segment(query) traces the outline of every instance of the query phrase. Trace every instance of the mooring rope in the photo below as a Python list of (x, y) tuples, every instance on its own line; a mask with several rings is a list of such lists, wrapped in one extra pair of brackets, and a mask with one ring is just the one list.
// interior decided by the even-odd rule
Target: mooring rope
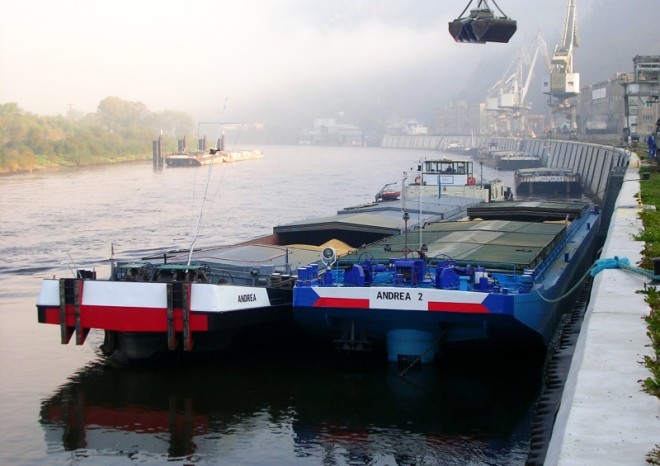
[(632, 266), (628, 258), (621, 258), (617, 256), (613, 258), (598, 259), (593, 264), (571, 289), (558, 298), (553, 299), (547, 298), (541, 294), (539, 289), (535, 290), (544, 301), (552, 303), (563, 300), (566, 297), (573, 293), (589, 275), (594, 276), (600, 272), (607, 269), (615, 269), (617, 268), (635, 273), (646, 277), (652, 280), (660, 280), (660, 275), (655, 275), (652, 271), (638, 267)]
[(618, 268), (642, 275), (652, 280), (660, 280), (660, 275), (655, 275), (653, 271), (630, 265), (630, 261), (626, 258), (620, 258), (616, 256), (612, 259), (600, 259), (596, 261), (592, 269), (596, 269), (593, 274), (594, 275), (602, 270), (606, 268)]

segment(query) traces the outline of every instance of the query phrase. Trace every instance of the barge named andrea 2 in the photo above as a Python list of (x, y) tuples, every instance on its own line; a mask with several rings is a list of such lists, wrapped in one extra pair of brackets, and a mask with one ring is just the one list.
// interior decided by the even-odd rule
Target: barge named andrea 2
[(430, 362), (445, 349), (474, 347), (545, 349), (550, 341), (562, 312), (563, 295), (579, 275), (591, 265), (600, 219), (600, 209), (585, 202), (539, 202), (488, 203), (468, 209), (469, 220), (428, 224), (423, 229), (423, 243), (410, 248), (411, 237), (405, 234), (383, 240), (339, 259), (330, 249), (324, 252), (326, 271), (317, 273), (316, 267), (304, 267), (298, 270), (298, 280), (294, 289), (293, 311), (296, 322), (310, 333), (334, 341), (336, 348), (362, 350), (378, 346), (385, 347), (389, 361), (419, 359), (424, 363)]

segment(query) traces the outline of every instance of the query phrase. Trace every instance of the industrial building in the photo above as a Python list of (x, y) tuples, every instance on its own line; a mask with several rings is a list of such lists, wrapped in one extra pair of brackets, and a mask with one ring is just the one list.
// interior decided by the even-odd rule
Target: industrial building
[(630, 80), (625, 82), (624, 105), (626, 124), (623, 135), (634, 140), (644, 138), (652, 133), (659, 117), (658, 106), (658, 100), (660, 93), (660, 56), (637, 55), (633, 58), (634, 70)]
[(609, 79), (589, 84), (581, 89), (581, 97), (578, 103), (578, 128), (582, 134), (611, 134), (621, 135), (626, 125), (624, 107), (624, 98), (625, 90), (624, 85), (632, 79), (632, 73), (618, 73)]
[[(653, 132), (660, 113), (658, 98), (660, 94), (660, 56), (637, 55), (633, 59), (633, 72), (618, 72), (608, 79), (591, 83), (580, 89), (576, 107), (577, 134), (590, 136), (601, 135), (622, 137), (625, 142), (643, 140)], [(474, 104), (462, 100), (454, 104), (437, 109), (433, 134), (442, 135), (486, 135), (509, 136), (516, 135), (514, 130), (511, 134), (504, 134), (501, 126), (493, 112), (488, 112), (486, 102)], [(529, 132), (528, 136), (541, 136), (547, 126), (546, 122), (542, 115), (529, 115), (527, 124)], [(554, 131), (562, 131), (562, 127), (557, 127)]]

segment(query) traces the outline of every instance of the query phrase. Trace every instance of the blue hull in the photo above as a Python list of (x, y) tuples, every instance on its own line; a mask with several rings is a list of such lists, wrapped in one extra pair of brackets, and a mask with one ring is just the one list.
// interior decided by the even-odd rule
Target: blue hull
[[(551, 340), (561, 316), (568, 307), (569, 297), (564, 295), (591, 265), (600, 218), (597, 212), (587, 212), (549, 242), (542, 261), (535, 264), (535, 269), (508, 273), (485, 267), (460, 266), (453, 259), (432, 266), (428, 258), (391, 260), (388, 266), (356, 263), (341, 270), (328, 271), (324, 276), (303, 276), (294, 288), (293, 309), (295, 323), (314, 335), (334, 341), (337, 347), (347, 349), (363, 349), (378, 346), (386, 348), (389, 360), (394, 361), (404, 358), (418, 358), (423, 362), (432, 362), (434, 355), (451, 348), (486, 347), (545, 349)], [(378, 279), (378, 268), (383, 276), (389, 272), (393, 280)], [(408, 265), (412, 279), (405, 280)]]

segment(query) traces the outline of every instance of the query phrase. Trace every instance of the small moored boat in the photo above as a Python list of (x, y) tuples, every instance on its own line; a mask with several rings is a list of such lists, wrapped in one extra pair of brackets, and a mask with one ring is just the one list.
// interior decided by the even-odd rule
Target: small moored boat
[(376, 202), (383, 201), (391, 201), (398, 200), (401, 195), (401, 191), (392, 186), (397, 183), (388, 183), (381, 188), (381, 190), (376, 194), (375, 199)]

